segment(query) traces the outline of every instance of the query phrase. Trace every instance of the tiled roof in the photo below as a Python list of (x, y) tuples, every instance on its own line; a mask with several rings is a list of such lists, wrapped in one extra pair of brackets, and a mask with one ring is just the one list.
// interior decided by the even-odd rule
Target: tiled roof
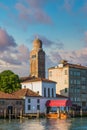
[(57, 82), (47, 79), (43, 78), (30, 78), (32, 79), (27, 79), (21, 83), (35, 82), (40, 81), (46, 82), (55, 83)]
[[(0, 99), (15, 99), (16, 98), (15, 95), (6, 93), (0, 91)], [(17, 96), (17, 98), (18, 98), (18, 97)]]
[(40, 95), (36, 93), (29, 89), (21, 89), (11, 94), (5, 93), (0, 91), (0, 99), (22, 99), (26, 96), (33, 97), (42, 97)]
[(39, 97), (40, 95), (33, 91), (27, 88), (23, 89), (21, 89), (13, 93), (15, 96), (16, 98), (16, 96), (20, 98), (22, 98), (26, 96), (33, 97)]
[[(67, 64), (63, 64), (63, 68), (64, 67), (76, 68), (79, 69), (87, 69), (87, 66), (83, 66), (80, 64), (75, 64), (65, 63)], [(56, 66), (57, 67), (52, 67), (47, 70), (53, 69), (62, 68), (62, 67)]]
[(20, 80), (21, 82), (32, 79), (33, 77), (28, 76), (26, 77), (20, 77)]

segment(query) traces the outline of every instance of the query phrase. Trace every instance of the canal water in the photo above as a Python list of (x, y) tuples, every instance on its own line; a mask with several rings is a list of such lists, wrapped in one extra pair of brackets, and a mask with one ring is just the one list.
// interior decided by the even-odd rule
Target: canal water
[(13, 120), (14, 119), (10, 120), (7, 120), (3, 119), (5, 120), (0, 119), (0, 130), (87, 130), (87, 118), (73, 118), (65, 120), (53, 119), (26, 119), (18, 120), (20, 119), (15, 120), (17, 119)]

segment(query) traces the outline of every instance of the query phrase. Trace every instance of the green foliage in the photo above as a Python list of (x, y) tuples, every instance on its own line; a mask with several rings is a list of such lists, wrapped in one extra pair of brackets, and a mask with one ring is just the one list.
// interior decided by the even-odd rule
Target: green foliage
[(7, 93), (11, 93), (20, 89), (21, 87), (20, 81), (18, 75), (14, 74), (13, 72), (9, 70), (6, 70), (0, 73), (0, 91), (6, 92)]

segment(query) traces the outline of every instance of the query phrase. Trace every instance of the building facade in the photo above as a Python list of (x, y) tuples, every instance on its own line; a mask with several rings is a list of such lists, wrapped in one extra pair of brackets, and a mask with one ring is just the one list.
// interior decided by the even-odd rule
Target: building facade
[(45, 52), (43, 50), (42, 45), (42, 41), (39, 39), (35, 39), (33, 43), (33, 48), (31, 52), (30, 53), (30, 76), (33, 77), (38, 77), (45, 78)]
[(64, 60), (62, 60), (59, 64), (59, 65), (55, 67), (49, 68), (48, 72), (49, 74), (49, 79), (54, 81), (57, 82), (56, 87), (56, 92), (62, 95), (70, 97), (71, 100), (73, 104), (78, 104), (76, 105), (80, 106), (84, 108), (87, 107), (87, 67), (79, 65), (80, 64), (71, 64)]
[(5, 118), (10, 116), (11, 115), (13, 117), (17, 117), (21, 115), (23, 112), (24, 114), (24, 99), (22, 97), (18, 97), (17, 95), (5, 93), (0, 91), (0, 117), (4, 117)]
[(34, 79), (29, 80), (31, 79), (28, 80), (28, 79), (24, 81), (21, 83), (22, 87), (23, 88), (21, 89), (28, 88), (33, 91), (37, 93), (43, 97), (45, 97), (49, 98), (47, 97), (52, 98), (52, 97), (55, 98), (56, 96), (56, 82), (46, 79), (40, 78), (32, 78)]

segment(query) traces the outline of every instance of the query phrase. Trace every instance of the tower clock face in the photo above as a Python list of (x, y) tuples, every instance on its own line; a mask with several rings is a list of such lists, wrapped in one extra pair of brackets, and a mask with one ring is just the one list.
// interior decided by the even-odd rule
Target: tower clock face
[(36, 55), (32, 55), (32, 59), (35, 59), (36, 57)]

